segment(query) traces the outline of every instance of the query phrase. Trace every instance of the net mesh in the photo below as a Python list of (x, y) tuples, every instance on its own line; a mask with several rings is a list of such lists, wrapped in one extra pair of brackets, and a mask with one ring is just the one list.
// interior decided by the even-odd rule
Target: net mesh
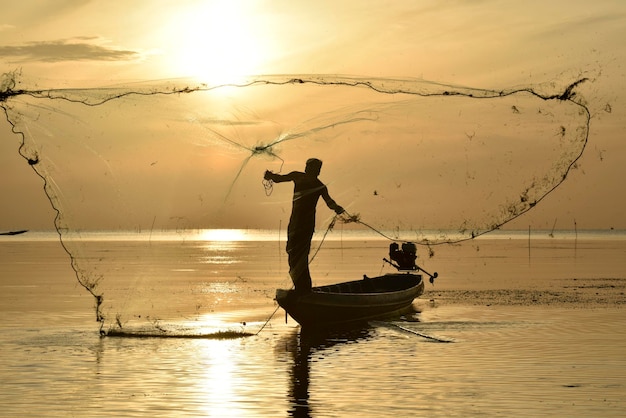
[[(142, 237), (133, 256), (145, 260), (159, 260), (164, 247), (145, 245), (164, 231), (203, 231), (209, 229), (273, 229), (290, 205), (291, 190), (262, 182), (266, 168), (278, 174), (303, 169), (306, 158), (315, 157), (325, 161), (321, 176), (335, 200), (347, 210), (341, 219), (349, 229), (370, 229), (391, 240), (409, 240), (428, 246), (468, 240), (497, 229), (527, 212), (559, 186), (582, 155), (588, 140), (590, 113), (577, 90), (584, 78), (498, 91), (452, 86), (422, 80), (303, 75), (254, 77), (241, 84), (211, 86), (182, 79), (99, 88), (38, 90), (22, 87), (17, 73), (2, 76), (0, 102), (14, 133), (20, 138), (19, 152), (45, 182), (45, 192), (56, 212), (55, 226), (81, 285), (95, 297), (97, 319), (105, 330), (121, 329), (129, 320), (145, 321), (158, 328), (157, 293), (167, 290), (174, 296), (168, 306), (184, 318), (208, 309), (201, 294), (219, 287), (219, 282), (205, 283), (206, 271), (199, 271), (195, 280), (182, 287), (170, 278), (159, 282), (144, 264), (134, 269), (132, 259), (114, 249), (113, 239), (91, 239), (87, 231), (130, 231)], [(179, 261), (206, 257), (206, 244), (185, 243), (183, 238), (166, 247), (168, 257), (180, 250)], [(229, 269), (227, 246), (224, 251), (220, 274)], [(167, 268), (173, 273), (187, 271), (184, 262)], [(318, 226), (330, 219), (330, 212), (319, 214)], [(250, 287), (242, 286), (242, 299)]]

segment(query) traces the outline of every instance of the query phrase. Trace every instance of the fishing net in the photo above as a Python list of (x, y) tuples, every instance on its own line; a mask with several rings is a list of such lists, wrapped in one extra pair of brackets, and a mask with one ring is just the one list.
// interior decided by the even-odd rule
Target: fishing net
[[(303, 169), (307, 158), (316, 157), (324, 161), (321, 177), (333, 197), (347, 212), (335, 221), (344, 222), (342, 228), (372, 232), (390, 239), (409, 240), (428, 246), (470, 239), (497, 229), (530, 210), (564, 181), (584, 151), (588, 139), (590, 114), (577, 90), (587, 79), (575, 78), (538, 85), (494, 91), (446, 85), (422, 80), (305, 75), (255, 77), (235, 85), (212, 86), (179, 79), (96, 88), (39, 90), (21, 84), (17, 74), (3, 75), (0, 102), (13, 131), (21, 142), (19, 152), (45, 182), (45, 192), (56, 212), (55, 225), (79, 281), (96, 299), (97, 315), (103, 330), (121, 329), (132, 321), (149, 322), (158, 330), (161, 304), (183, 317), (219, 309), (202, 305), (206, 292), (219, 291), (220, 282), (205, 282), (212, 273), (237, 277), (236, 262), (228, 259), (228, 243), (223, 243), (203, 270), (188, 267), (207, 256), (206, 230), (269, 230), (287, 226), (292, 189), (262, 181), (265, 169), (281, 174)], [(115, 252), (115, 233), (94, 238), (89, 231), (130, 231), (137, 239), (135, 252)], [(151, 267), (136, 260), (158, 260), (164, 257), (177, 260), (163, 275), (161, 263)], [(319, 209), (318, 230), (329, 224), (334, 213)], [(194, 274), (197, 281), (177, 286), (177, 275)], [(162, 231), (181, 231), (177, 239), (163, 238)], [(252, 289), (239, 277), (241, 298)], [(149, 243), (161, 239), (172, 243), (156, 247)], [(165, 292), (170, 296), (165, 303), (157, 295)]]

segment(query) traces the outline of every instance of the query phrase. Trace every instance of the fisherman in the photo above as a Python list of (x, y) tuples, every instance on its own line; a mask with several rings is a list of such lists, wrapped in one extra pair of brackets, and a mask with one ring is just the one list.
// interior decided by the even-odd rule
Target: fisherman
[(330, 196), (326, 186), (318, 178), (322, 165), (322, 160), (311, 158), (306, 161), (305, 173), (294, 171), (284, 175), (273, 173), (267, 170), (263, 178), (278, 183), (290, 181), (294, 182), (294, 189), (292, 209), (288, 230), (288, 237), (286, 249), (288, 255), (289, 273), (295, 287), (296, 292), (303, 293), (310, 291), (312, 286), (308, 263), (308, 258), (315, 226), (316, 205), (320, 196), (324, 199), (328, 207), (341, 215), (345, 210), (335, 202)]

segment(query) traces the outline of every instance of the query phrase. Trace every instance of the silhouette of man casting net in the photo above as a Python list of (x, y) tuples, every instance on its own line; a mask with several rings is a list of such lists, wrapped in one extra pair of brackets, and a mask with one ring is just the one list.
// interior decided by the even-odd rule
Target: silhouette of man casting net
[(267, 170), (263, 178), (277, 183), (292, 181), (294, 185), (294, 190), (291, 217), (288, 227), (288, 237), (286, 249), (288, 255), (289, 273), (294, 284), (297, 292), (306, 292), (311, 290), (312, 284), (308, 264), (308, 257), (315, 226), (316, 205), (320, 196), (324, 199), (328, 207), (341, 215), (345, 210), (330, 197), (327, 187), (318, 179), (322, 165), (322, 160), (311, 158), (307, 160), (304, 172), (293, 171), (285, 175), (273, 173)]

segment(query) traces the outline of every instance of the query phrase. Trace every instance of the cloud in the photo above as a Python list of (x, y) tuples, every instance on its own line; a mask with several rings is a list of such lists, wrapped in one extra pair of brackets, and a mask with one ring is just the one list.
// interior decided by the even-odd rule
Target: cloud
[(142, 56), (138, 51), (111, 48), (96, 42), (102, 39), (95, 37), (78, 37), (74, 38), (48, 41), (29, 42), (21, 45), (5, 46), (0, 46), (0, 57), (14, 58), (18, 62), (28, 62), (37, 61), (55, 63), (53, 62), (76, 61), (128, 61), (138, 59)]

